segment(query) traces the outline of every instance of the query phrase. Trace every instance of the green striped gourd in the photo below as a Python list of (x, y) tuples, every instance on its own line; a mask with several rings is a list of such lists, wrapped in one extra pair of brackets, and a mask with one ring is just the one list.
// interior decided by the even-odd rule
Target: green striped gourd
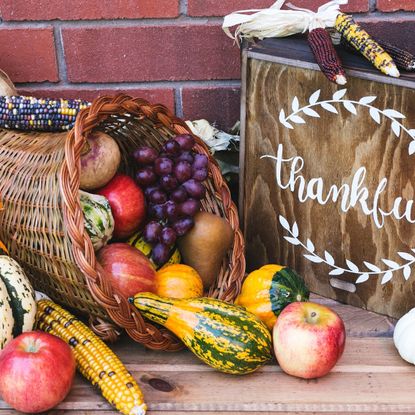
[(180, 338), (187, 347), (198, 357), (206, 363), (216, 369), (226, 373), (237, 374), (246, 374), (254, 371), (267, 362), (271, 357), (271, 336), (266, 326), (255, 316), (242, 308), (216, 299), (208, 298), (185, 299), (181, 300), (165, 298), (149, 293), (140, 293), (130, 300), (145, 317), (167, 328)]
[(13, 337), (17, 336), (23, 332), (30, 331), (33, 329), (35, 323), (36, 307), (35, 293), (27, 276), (19, 264), (13, 259), (8, 256), (2, 255), (0, 258), (0, 279), (5, 286), (9, 296), (9, 303), (12, 310), (13, 322), (12, 320), (13, 332)]
[(84, 226), (92, 242), (95, 251), (97, 251), (101, 248), (106, 245), (111, 238), (114, 230), (114, 220), (109, 202), (104, 196), (88, 193), (83, 191), (79, 191), (80, 197), (80, 203), (84, 216)]
[(10, 303), (11, 301), (6, 286), (0, 277), (0, 350), (2, 350), (6, 344), (13, 338), (12, 332), (13, 332), (14, 321), (13, 317), (12, 310)]

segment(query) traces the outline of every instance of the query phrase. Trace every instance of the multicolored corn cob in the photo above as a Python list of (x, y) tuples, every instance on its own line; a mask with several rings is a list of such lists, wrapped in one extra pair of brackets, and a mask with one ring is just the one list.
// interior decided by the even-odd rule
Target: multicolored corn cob
[(317, 29), (310, 30), (308, 36), (308, 42), (311, 49), (320, 68), (324, 74), (329, 80), (343, 86), (347, 82), (344, 69), (343, 70), (342, 64), (333, 45), (330, 35), (326, 29), (322, 28), (315, 28)]
[(83, 376), (100, 388), (104, 397), (124, 415), (145, 415), (147, 407), (144, 402), (142, 392), (134, 379), (119, 359), (104, 342), (99, 339), (89, 328), (64, 309), (51, 301), (42, 299), (37, 302), (37, 310), (36, 319), (38, 328), (62, 339), (70, 345), (75, 357), (78, 369)]
[[(390, 54), (394, 61), (397, 67), (406, 71), (415, 71), (415, 55), (406, 50), (400, 48), (389, 43), (380, 40), (376, 40), (379, 44), (386, 52)], [(358, 53), (342, 36), (340, 43), (346, 50)]]
[(81, 100), (47, 99), (38, 99), (33, 97), (19, 96), (0, 96), (0, 127), (4, 128), (24, 130), (50, 131), (66, 131), (71, 129), (74, 125), (76, 117), (79, 111), (89, 106), (89, 102)]
[(339, 13), (336, 20), (335, 25), (336, 30), (340, 32), (343, 37), (357, 50), (371, 62), (374, 66), (387, 75), (394, 77), (399, 77), (400, 74), (392, 58), (363, 28), (354, 21), (352, 17), (343, 13)]

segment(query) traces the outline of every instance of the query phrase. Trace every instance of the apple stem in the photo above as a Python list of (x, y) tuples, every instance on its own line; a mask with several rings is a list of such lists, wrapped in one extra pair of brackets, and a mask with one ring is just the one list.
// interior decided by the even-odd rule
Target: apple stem
[(312, 318), (316, 317), (317, 313), (316, 315), (316, 312), (313, 311), (311, 314), (311, 315)]

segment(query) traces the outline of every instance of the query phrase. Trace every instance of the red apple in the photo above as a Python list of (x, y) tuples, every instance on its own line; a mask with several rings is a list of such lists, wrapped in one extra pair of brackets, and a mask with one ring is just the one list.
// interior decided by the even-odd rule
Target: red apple
[(69, 345), (59, 338), (43, 332), (37, 331), (22, 334), (8, 343), (0, 355), (0, 394), (5, 401), (16, 410), (27, 413), (37, 413), (46, 411), (56, 406), (66, 397), (71, 387), (75, 372), (75, 360)]
[(139, 229), (145, 218), (145, 198), (142, 190), (136, 184), (132, 178), (126, 175), (117, 174), (107, 185), (97, 191), (96, 193), (106, 197), (109, 201), (114, 219), (115, 225), (113, 236), (117, 239), (123, 239), (129, 237)]
[(137, 249), (125, 243), (113, 243), (102, 248), (98, 253), (97, 257), (98, 261), (105, 271), (110, 280), (111, 285), (118, 290), (120, 294), (127, 298), (131, 297), (140, 292), (155, 292), (155, 281), (156, 271), (148, 258), (141, 252)]
[(340, 317), (332, 310), (327, 307), (312, 302), (295, 302), (290, 304), (282, 311), (275, 324), (273, 330), (274, 351), (279, 364), (285, 373), (305, 379), (318, 378), (324, 376), (334, 367), (344, 350), (346, 334), (344, 324)]

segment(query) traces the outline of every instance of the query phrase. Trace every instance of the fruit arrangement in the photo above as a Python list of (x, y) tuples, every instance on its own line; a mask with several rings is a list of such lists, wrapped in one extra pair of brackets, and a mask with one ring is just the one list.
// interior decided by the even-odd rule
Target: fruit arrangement
[[(128, 155), (122, 155), (117, 143), (110, 135), (94, 131), (88, 138), (81, 156), (81, 175), (79, 197), (85, 232), (90, 239), (105, 280), (114, 290), (117, 298), (129, 299), (131, 310), (137, 309), (142, 316), (171, 331), (202, 361), (221, 372), (237, 375), (250, 374), (271, 360), (273, 349), (281, 366), (287, 373), (304, 378), (323, 376), (333, 367), (344, 349), (344, 325), (334, 312), (308, 302), (309, 292), (302, 279), (295, 271), (283, 266), (269, 264), (253, 272), (246, 278), (235, 304), (204, 296), (213, 286), (233, 244), (235, 235), (230, 223), (218, 215), (200, 210), (204, 207), (209, 166), (209, 158), (194, 151), (195, 141), (191, 135), (179, 135), (171, 138), (159, 148), (141, 146)], [(24, 412), (46, 411), (62, 401), (70, 389), (75, 365), (83, 376), (100, 389), (104, 397), (124, 415), (143, 415), (146, 411), (143, 395), (135, 380), (115, 354), (85, 325), (73, 315), (49, 299), (41, 298), (36, 304), (33, 291), (16, 263), (5, 255), (0, 257), (0, 300), (0, 308), (7, 324), (0, 325), (0, 345), (8, 344), (0, 357), (0, 379), (8, 379), (11, 370), (16, 370), (24, 379), (19, 390), (11, 390), (0, 380), (0, 391), (9, 404)], [(60, 368), (53, 356), (61, 356), (66, 367), (59, 370), (62, 376), (53, 392), (46, 392), (33, 402), (26, 399), (38, 370), (44, 368), (46, 390), (53, 368)], [(27, 353), (39, 354), (45, 362), (40, 368), (19, 365), (14, 369), (7, 362), (20, 349), (23, 359)], [(129, 156), (134, 162), (134, 176), (127, 175), (120, 163), (124, 156)], [(321, 347), (317, 350), (312, 349), (317, 337)], [(32, 332), (36, 315), (37, 328), (43, 332)], [(299, 331), (304, 340), (298, 344)], [(19, 336), (22, 331), (30, 332)]]

